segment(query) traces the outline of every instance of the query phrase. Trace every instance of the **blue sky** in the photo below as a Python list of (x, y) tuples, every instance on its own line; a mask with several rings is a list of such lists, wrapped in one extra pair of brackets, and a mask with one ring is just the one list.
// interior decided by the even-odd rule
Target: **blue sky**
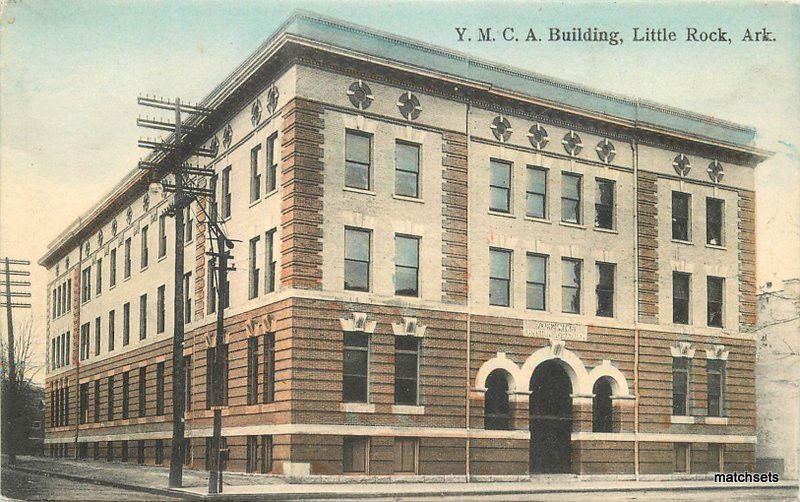
[[(797, 254), (800, 172), (800, 93), (800, 8), (787, 3), (697, 2), (539, 3), (517, 2), (291, 2), (114, 0), (69, 1), (13, 0), (2, 15), (0, 39), (0, 253), (38, 260), (54, 237), (114, 185), (139, 159), (136, 96), (146, 93), (198, 101), (280, 25), (294, 9), (301, 8), (605, 90), (653, 100), (753, 126), (759, 130), (759, 146), (779, 152), (758, 170), (759, 220), (762, 242), (780, 240), (791, 245), (759, 247), (761, 279), (779, 271), (785, 275), (800, 275)], [(540, 36), (550, 28), (593, 27), (621, 31), (625, 42), (616, 47), (600, 43), (553, 44), (457, 43), (455, 27), (514, 26), (519, 33), (532, 26)], [(768, 28), (777, 40), (766, 44), (630, 43), (632, 27), (672, 28), (682, 40), (687, 26), (707, 30), (721, 27), (737, 40), (746, 28)], [(40, 326), (43, 318), (44, 276), (38, 271), (34, 277), (34, 313)]]

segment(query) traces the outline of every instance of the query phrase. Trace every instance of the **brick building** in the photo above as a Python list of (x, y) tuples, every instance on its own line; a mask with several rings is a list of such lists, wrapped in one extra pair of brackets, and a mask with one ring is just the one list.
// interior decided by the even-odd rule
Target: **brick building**
[[(211, 430), (206, 374), (216, 289), (207, 261), (206, 212), (217, 213), (236, 245), (225, 329), (227, 358), (227, 407), (223, 414), (223, 435), (231, 453), (227, 469), (290, 474), (363, 474), (696, 473), (753, 468), (755, 435), (755, 343), (752, 331), (756, 321), (754, 168), (767, 154), (753, 147), (753, 129), (656, 104), (607, 94), (330, 19), (299, 12), (201, 102), (216, 111), (204, 120), (212, 133), (196, 142), (217, 152), (209, 164), (219, 175), (217, 200), (195, 203), (186, 237), (187, 463), (202, 469)], [(162, 214), (170, 199), (149, 193), (142, 173), (135, 169), (93, 209), (55, 240), (40, 263), (50, 270), (46, 439), (52, 454), (159, 464), (168, 462), (171, 435), (172, 219)]]

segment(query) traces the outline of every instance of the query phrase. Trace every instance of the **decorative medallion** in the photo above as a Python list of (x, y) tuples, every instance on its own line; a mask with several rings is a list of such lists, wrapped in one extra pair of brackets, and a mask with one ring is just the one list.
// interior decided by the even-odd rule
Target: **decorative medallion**
[(267, 109), (270, 114), (276, 110), (277, 104), (279, 97), (279, 92), (276, 86), (272, 85), (268, 91), (267, 96)]
[(111, 224), (111, 231), (112, 237), (115, 237), (117, 233), (117, 221), (118, 220), (114, 219)]
[(98, 233), (97, 237), (98, 243), (98, 247), (102, 247), (102, 246), (104, 242), (104, 235), (102, 230), (101, 229)]
[(719, 161), (715, 159), (708, 165), (707, 172), (711, 180), (716, 183), (720, 183), (724, 177), (724, 170), (722, 165)]
[(214, 136), (209, 145), (209, 149), (215, 158), (217, 154), (219, 149), (219, 142), (218, 137)]
[(150, 209), (149, 208), (150, 198), (148, 193), (146, 193), (143, 197), (143, 211), (146, 212)]
[(566, 152), (571, 156), (577, 156), (581, 151), (583, 147), (582, 141), (579, 135), (573, 131), (571, 129), (563, 138), (561, 143), (564, 147)]
[(232, 128), (230, 124), (226, 125), (226, 126), (223, 131), (222, 143), (225, 148), (229, 147), (232, 141)]
[(262, 106), (259, 99), (256, 99), (251, 108), (251, 122), (253, 126), (257, 126), (261, 120), (261, 116)]
[(611, 163), (616, 155), (616, 151), (614, 145), (606, 138), (597, 144), (596, 151), (601, 161), (607, 164)]
[(494, 135), (496, 139), (502, 142), (507, 142), (513, 132), (513, 129), (508, 119), (501, 115), (497, 115), (493, 120), (490, 126)]
[(538, 123), (534, 124), (536, 125), (531, 126), (527, 135), (532, 146), (540, 151), (542, 149), (548, 144), (549, 140), (548, 134), (545, 128)]
[(417, 97), (409, 91), (400, 95), (397, 104), (399, 110), (403, 117), (409, 120), (414, 120), (418, 118), (422, 110), (420, 103)]
[(358, 80), (350, 85), (347, 91), (347, 94), (352, 105), (360, 110), (365, 110), (370, 106), (374, 98), (368, 85), (361, 80)]
[(672, 164), (675, 171), (679, 176), (684, 177), (690, 172), (691, 168), (691, 164), (687, 156), (683, 154), (678, 154), (674, 159)]
[(126, 212), (126, 220), (128, 224), (130, 224), (132, 220), (133, 214), (131, 206), (130, 208), (129, 206)]
[(87, 240), (84, 244), (84, 255), (88, 255), (90, 252), (90, 242)]

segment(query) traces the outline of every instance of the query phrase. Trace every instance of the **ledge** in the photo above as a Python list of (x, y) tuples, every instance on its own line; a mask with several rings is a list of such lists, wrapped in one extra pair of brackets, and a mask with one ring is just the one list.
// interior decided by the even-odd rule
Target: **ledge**
[(491, 209), (487, 211), (487, 214), (494, 216), (502, 217), (507, 218), (514, 219), (516, 218), (514, 214), (512, 213), (503, 212), (492, 210)]
[(676, 416), (672, 415), (670, 418), (670, 423), (681, 424), (692, 424), (696, 423), (696, 418), (692, 416)]
[(559, 223), (561, 226), (579, 229), (586, 230), (587, 226), (583, 224), (570, 222), (560, 221)]
[(363, 403), (340, 403), (340, 410), (347, 413), (375, 413), (375, 404)]
[(682, 240), (676, 239), (670, 239), (672, 243), (673, 243), (691, 246), (695, 244), (691, 241)]
[(392, 198), (397, 200), (411, 202), (415, 203), (424, 204), (424, 200), (422, 198), (406, 196), (396, 194), (392, 194)]
[(706, 248), (720, 250), (726, 251), (727, 249), (727, 247), (719, 245), (708, 244), (708, 243), (704, 245)]
[(423, 415), (425, 412), (425, 406), (409, 405), (392, 405), (391, 410), (392, 414), (418, 415)]
[(593, 230), (598, 232), (610, 234), (617, 234), (619, 233), (617, 229), (610, 229), (597, 227), (593, 227)]
[(552, 221), (546, 218), (542, 218), (525, 215), (524, 218), (527, 222), (528, 221), (547, 224), (552, 224)]
[(704, 423), (710, 425), (728, 425), (728, 417), (705, 417)]
[(343, 187), (343, 191), (366, 195), (375, 196), (377, 195), (375, 191), (371, 190), (360, 189), (351, 187), (345, 187), (347, 186)]

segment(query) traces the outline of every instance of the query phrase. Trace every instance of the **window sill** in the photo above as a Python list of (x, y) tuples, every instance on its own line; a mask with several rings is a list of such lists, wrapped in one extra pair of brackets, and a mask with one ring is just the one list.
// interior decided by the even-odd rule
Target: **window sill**
[(705, 418), (705, 424), (710, 425), (728, 425), (728, 417), (712, 417), (708, 416), (706, 417)]
[(417, 203), (422, 204), (424, 204), (424, 200), (420, 198), (416, 197), (406, 196), (395, 194), (393, 194), (392, 197), (394, 199), (404, 201)]
[(672, 238), (674, 239), (671, 239), (671, 242), (678, 244), (689, 245), (693, 245), (693, 242), (691, 241), (676, 239)]
[(249, 208), (251, 208), (259, 204), (262, 200), (263, 199), (259, 196), (258, 198), (250, 201), (248, 207)]
[(392, 414), (417, 415), (423, 415), (425, 412), (425, 407), (418, 405), (392, 405), (391, 410)]
[(375, 413), (375, 404), (361, 403), (340, 403), (340, 410), (347, 413)]
[(515, 219), (515, 215), (511, 213), (502, 212), (489, 209), (488, 212), (489, 215), (508, 218), (513, 219)]
[(164, 255), (158, 256), (157, 261), (160, 262), (165, 260), (167, 255), (166, 256), (166, 252)]
[(728, 249), (724, 246), (711, 244), (706, 243), (705, 246), (707, 248), (719, 250), (726, 250)]
[(692, 424), (696, 423), (695, 417), (691, 416), (678, 416), (672, 415), (670, 418), (670, 423), (679, 424)]
[(614, 229), (610, 229), (604, 228), (594, 227), (593, 230), (599, 232), (611, 234), (618, 234), (618, 230)]
[(558, 223), (562, 226), (579, 229), (585, 230), (586, 226), (582, 224), (570, 222), (561, 221)]
[(366, 195), (376, 196), (377, 195), (375, 191), (355, 188), (351, 187), (345, 187), (347, 186), (343, 187), (343, 191)]
[(276, 188), (268, 192), (264, 195), (263, 199), (267, 199), (274, 195), (274, 194), (278, 193), (278, 188)]
[(140, 270), (140, 272), (144, 272), (150, 267), (147, 265), (143, 267)]
[(532, 216), (525, 215), (524, 218), (526, 221), (530, 221), (539, 223), (552, 224), (552, 223), (549, 219), (545, 218), (532, 217)]

